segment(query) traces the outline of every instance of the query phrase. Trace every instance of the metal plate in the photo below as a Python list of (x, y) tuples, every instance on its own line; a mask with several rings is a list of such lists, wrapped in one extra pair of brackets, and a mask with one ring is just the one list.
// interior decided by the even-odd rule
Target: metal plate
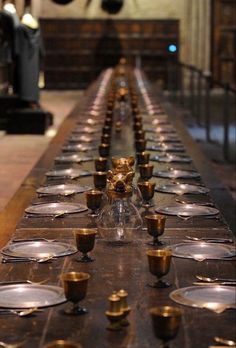
[(175, 128), (174, 130), (173, 126), (163, 126), (165, 125), (161, 126), (162, 125), (155, 127), (145, 127), (144, 130), (148, 133), (152, 133), (165, 134), (169, 134), (169, 133), (171, 134), (176, 133)]
[(81, 134), (92, 134), (99, 133), (101, 131), (101, 127), (97, 128), (93, 127), (79, 126), (75, 128), (72, 132), (72, 133)]
[(173, 256), (183, 258), (194, 259), (198, 261), (202, 261), (206, 259), (220, 259), (235, 256), (236, 254), (235, 246), (231, 246), (226, 244), (203, 242), (197, 242), (193, 242), (179, 243), (180, 244), (171, 245), (172, 253)]
[(30, 206), (25, 209), (25, 212), (30, 214), (34, 214), (46, 216), (51, 216), (67, 214), (76, 213), (82, 212), (87, 210), (87, 207), (83, 205), (79, 204), (66, 203), (62, 202), (57, 202), (59, 203), (46, 203), (34, 205)]
[(67, 168), (69, 169), (64, 169), (52, 170), (46, 173), (46, 176), (50, 177), (65, 178), (75, 179), (76, 178), (89, 176), (93, 175), (88, 171), (85, 171), (77, 169), (71, 168)]
[(190, 163), (192, 161), (190, 157), (188, 156), (181, 155), (177, 155), (165, 154), (167, 155), (154, 156), (150, 156), (150, 160), (160, 162), (168, 163), (172, 162), (181, 163)]
[(163, 135), (163, 134), (159, 136), (149, 135), (147, 135), (146, 138), (147, 141), (158, 142), (156, 143), (164, 142), (169, 143), (176, 142), (180, 142), (179, 137), (178, 139), (177, 135), (173, 134)]
[(59, 257), (73, 254), (77, 252), (77, 248), (74, 246), (66, 243), (60, 242), (33, 241), (26, 242), (22, 242), (12, 243), (5, 247), (1, 252), (5, 255), (15, 257), (33, 257), (37, 258), (52, 257)]
[(67, 154), (60, 156), (59, 156), (55, 158), (55, 162), (60, 163), (80, 163), (84, 162), (93, 161), (93, 158), (88, 156), (86, 156), (82, 157), (76, 154), (71, 154), (65, 155)]
[(154, 118), (154, 119), (149, 121), (149, 120), (144, 122), (144, 124), (151, 126), (150, 125), (150, 124), (154, 126), (165, 125), (170, 125), (170, 121), (169, 123), (168, 118), (167, 116), (161, 116), (163, 117)]
[(13, 285), (5, 285), (0, 287), (0, 307), (9, 308), (31, 308), (35, 307), (40, 308), (60, 304), (66, 301), (63, 288), (55, 286), (46, 285), (30, 284), (17, 284)]
[(189, 184), (179, 183), (181, 184), (173, 184), (157, 185), (155, 189), (155, 191), (167, 193), (173, 193), (178, 195), (189, 194), (205, 194), (209, 192), (209, 189), (205, 187)]
[(176, 203), (176, 204), (169, 205), (158, 207), (160, 208), (155, 209), (156, 212), (167, 215), (173, 215), (185, 217), (198, 216), (206, 216), (215, 215), (219, 213), (219, 210), (215, 208), (194, 204), (180, 204)]
[(80, 120), (76, 123), (79, 125), (90, 125), (88, 126), (92, 125), (90, 126), (101, 124), (104, 122), (102, 120), (98, 120), (94, 118), (89, 118), (85, 120)]
[(75, 136), (71, 136), (68, 140), (69, 142), (73, 142), (78, 143), (78, 142), (87, 143), (92, 143), (97, 140), (99, 140), (99, 138), (98, 137), (94, 137), (93, 135), (93, 137), (86, 135), (82, 135), (78, 136), (74, 135)]
[(85, 186), (69, 184), (59, 184), (61, 185), (56, 185), (41, 187), (36, 190), (37, 193), (47, 195), (56, 195), (67, 196), (72, 195), (77, 193), (81, 193), (92, 189), (92, 187), (90, 186)]
[(65, 152), (85, 152), (95, 150), (98, 148), (95, 146), (90, 145), (76, 144), (67, 144), (69, 145), (65, 145), (62, 147), (62, 151)]
[(223, 307), (223, 309), (232, 308), (236, 308), (235, 297), (235, 287), (215, 285), (217, 286), (209, 285), (204, 286), (194, 286), (182, 288), (176, 290), (170, 293), (170, 298), (174, 301), (180, 304), (189, 306), (193, 307), (213, 309), (214, 307), (217, 308), (217, 305)]
[(199, 178), (200, 176), (200, 174), (199, 173), (195, 171), (181, 170), (171, 168), (170, 170), (166, 171), (155, 171), (153, 174), (153, 176), (164, 178), (181, 178), (185, 179), (195, 178)]
[(148, 145), (146, 149), (150, 151), (154, 151), (167, 152), (184, 152), (185, 150), (183, 146), (178, 143), (174, 145), (173, 144), (169, 144), (161, 143), (158, 145)]

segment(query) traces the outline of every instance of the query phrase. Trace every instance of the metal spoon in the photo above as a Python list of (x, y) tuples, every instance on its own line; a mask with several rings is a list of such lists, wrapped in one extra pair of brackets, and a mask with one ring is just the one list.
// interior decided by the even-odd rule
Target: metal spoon
[(2, 341), (0, 341), (0, 347), (9, 348), (17, 348), (22, 347), (25, 342), (25, 341), (14, 343), (10, 344), (12, 343), (6, 343)]
[(226, 346), (235, 347), (236, 347), (236, 341), (231, 340), (222, 338), (220, 337), (215, 336), (214, 338), (215, 342), (226, 345)]
[(50, 242), (55, 242), (59, 240), (55, 239), (49, 239), (37, 237), (33, 238), (23, 238), (17, 239), (19, 238), (13, 239), (11, 241), (12, 243), (29, 242), (41, 241)]
[(14, 314), (20, 317), (24, 317), (29, 315), (38, 310), (38, 308), (36, 307), (32, 307), (34, 308), (30, 308), (21, 310), (5, 309), (0, 310), (0, 314)]
[(46, 257), (40, 258), (24, 257), (6, 257), (2, 258), (2, 263), (21, 262), (27, 262), (34, 261), (38, 263), (44, 263), (52, 259), (53, 259), (54, 256), (48, 256)]
[(208, 282), (210, 283), (219, 281), (228, 282), (236, 282), (236, 279), (229, 279), (223, 278), (219, 278), (213, 277), (215, 278), (206, 277), (199, 275), (194, 276), (199, 280), (204, 282)]
[(225, 238), (219, 238), (211, 237), (213, 238), (207, 237), (203, 237), (199, 238), (201, 237), (186, 236), (187, 239), (194, 241), (203, 241), (207, 242), (207, 241), (211, 242), (220, 243), (232, 243), (234, 242), (233, 239)]

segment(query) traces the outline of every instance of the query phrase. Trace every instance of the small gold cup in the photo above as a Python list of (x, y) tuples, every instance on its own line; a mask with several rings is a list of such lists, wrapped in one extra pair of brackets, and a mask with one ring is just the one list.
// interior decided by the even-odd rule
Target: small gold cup
[(142, 140), (143, 139), (139, 140), (136, 140), (135, 143), (136, 151), (139, 152), (144, 152), (146, 148), (147, 141), (146, 140)]
[(82, 346), (78, 343), (66, 340), (56, 340), (51, 342), (50, 342), (44, 345), (43, 344), (43, 348), (82, 348)]
[(149, 312), (151, 316), (152, 320), (152, 324), (155, 336), (163, 341), (163, 345), (164, 347), (168, 347), (168, 341), (172, 340), (173, 339), (177, 336), (181, 321), (182, 313), (181, 309), (177, 307), (173, 306), (161, 306), (159, 307), (155, 307), (151, 308)]
[(140, 122), (135, 122), (133, 126), (133, 128), (135, 132), (139, 131), (143, 129), (142, 123)]
[(118, 331), (122, 329), (121, 322), (124, 316), (124, 313), (121, 308), (121, 300), (119, 296), (118, 297), (116, 293), (114, 293), (108, 298), (109, 302), (110, 306), (109, 305), (109, 310), (106, 311), (105, 314), (110, 323), (107, 327), (108, 330), (114, 331)]
[(112, 125), (112, 117), (106, 117), (105, 121), (104, 125), (105, 123), (105, 126), (107, 126), (111, 127)]
[(99, 157), (95, 159), (94, 162), (95, 166), (95, 170), (99, 172), (105, 172), (107, 168), (107, 158), (105, 157)]
[(159, 241), (158, 237), (162, 235), (163, 235), (165, 229), (166, 217), (166, 216), (158, 214), (152, 214), (154, 215), (149, 215), (145, 216), (145, 220), (147, 225), (147, 233), (153, 237), (153, 241), (152, 242), (148, 242), (149, 245), (156, 246), (164, 245), (164, 243), (160, 241)]
[(151, 164), (141, 164), (143, 165), (139, 165), (140, 177), (145, 180), (148, 180), (152, 178), (153, 174), (153, 170), (154, 166)]
[(147, 208), (150, 207), (154, 206), (152, 199), (154, 195), (155, 191), (155, 185), (157, 185), (153, 182), (147, 181), (143, 181), (145, 182), (140, 182), (138, 183), (138, 187), (141, 193), (143, 199), (143, 203), (142, 206)]
[(101, 143), (106, 144), (108, 144), (109, 145), (111, 140), (111, 136), (109, 134), (105, 134), (101, 136)]
[(107, 183), (107, 172), (102, 172), (98, 171), (100, 172), (96, 172), (93, 174), (94, 184), (95, 188), (99, 190), (101, 190), (105, 188)]
[(162, 280), (161, 278), (169, 272), (171, 262), (172, 252), (170, 249), (159, 249), (155, 250), (151, 249), (153, 250), (147, 250), (146, 254), (148, 258), (149, 269), (150, 273), (157, 277), (157, 281), (156, 282), (152, 284), (147, 284), (150, 286), (156, 288), (166, 288), (170, 286), (170, 284)]
[(104, 126), (102, 130), (102, 134), (105, 135), (105, 134), (110, 135), (111, 133), (111, 127), (109, 126)]
[(110, 150), (110, 145), (108, 144), (101, 143), (98, 148), (99, 154), (99, 156), (104, 157), (108, 157)]
[(90, 228), (78, 228), (73, 231), (75, 237), (77, 249), (83, 254), (81, 258), (76, 261), (80, 262), (84, 262), (85, 263), (94, 261), (94, 259), (87, 255), (87, 253), (93, 250), (95, 243), (95, 238), (97, 233), (96, 229)]
[(145, 140), (145, 131), (141, 130), (137, 131), (135, 131), (135, 139), (138, 140), (142, 140), (140, 139)]
[(64, 288), (65, 296), (68, 301), (72, 302), (72, 307), (70, 306), (68, 307), (63, 311), (67, 314), (77, 315), (81, 315), (87, 313), (87, 312), (86, 308), (83, 308), (79, 306), (79, 302), (85, 298), (87, 291), (87, 286), (90, 276), (88, 273), (80, 272), (68, 272), (66, 273), (62, 273), (61, 276), (61, 280)]
[(87, 206), (91, 211), (91, 216), (98, 216), (98, 214), (97, 212), (101, 205), (103, 194), (101, 191), (97, 190), (90, 190), (85, 193), (86, 195), (86, 200)]
[(137, 163), (140, 164), (147, 164), (149, 163), (150, 153), (143, 151), (145, 152), (138, 152), (136, 153)]

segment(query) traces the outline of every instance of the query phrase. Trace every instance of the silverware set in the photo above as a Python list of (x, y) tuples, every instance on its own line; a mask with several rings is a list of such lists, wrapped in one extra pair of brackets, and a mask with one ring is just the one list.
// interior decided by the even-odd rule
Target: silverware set
[(236, 279), (225, 278), (209, 277), (204, 276), (200, 275), (196, 275), (195, 277), (196, 277), (198, 281), (193, 283), (195, 285), (207, 285), (205, 284), (212, 285), (219, 285), (232, 286), (236, 286)]

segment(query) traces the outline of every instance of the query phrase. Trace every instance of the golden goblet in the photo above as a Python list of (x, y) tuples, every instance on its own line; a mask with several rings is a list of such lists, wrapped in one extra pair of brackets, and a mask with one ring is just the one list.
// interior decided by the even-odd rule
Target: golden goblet
[(135, 143), (136, 151), (139, 152), (144, 152), (146, 148), (147, 141), (146, 140), (142, 140), (143, 139), (139, 140), (136, 140)]
[(161, 278), (169, 272), (171, 261), (172, 251), (169, 249), (159, 249), (155, 250), (147, 250), (146, 255), (148, 256), (148, 260), (149, 268), (150, 273), (157, 277), (157, 281), (155, 283), (147, 284), (150, 286), (156, 288), (165, 288), (170, 286), (170, 284), (162, 280)]
[(78, 343), (66, 340), (58, 340), (50, 342), (43, 346), (43, 348), (82, 348), (82, 346)]
[(99, 154), (99, 156), (103, 157), (107, 157), (109, 154), (110, 149), (110, 145), (108, 144), (101, 143), (98, 148)]
[(138, 140), (142, 140), (140, 139), (145, 140), (145, 131), (141, 130), (137, 131), (135, 131), (135, 139)]
[(147, 164), (149, 163), (150, 153), (143, 151), (145, 152), (138, 152), (136, 153), (137, 163), (140, 164)]
[(63, 284), (66, 299), (71, 302), (72, 302), (72, 306), (70, 305), (63, 311), (67, 314), (77, 315), (81, 315), (87, 313), (87, 309), (79, 306), (79, 301), (83, 300), (86, 296), (88, 280), (91, 276), (87, 273), (81, 272), (68, 272), (66, 273), (62, 273), (61, 276), (61, 280)]
[(144, 182), (140, 182), (138, 183), (138, 187), (141, 193), (143, 200), (143, 202), (142, 206), (147, 208), (150, 207), (154, 206), (152, 199), (154, 195), (155, 191), (155, 185), (157, 185), (153, 182), (145, 181)]
[(140, 122), (135, 122), (133, 126), (133, 128), (135, 132), (138, 131), (142, 130), (143, 128), (142, 123)]
[(143, 165), (139, 165), (140, 177), (145, 180), (148, 180), (152, 178), (153, 174), (153, 170), (154, 166), (151, 164), (141, 164)]
[(80, 262), (84, 262), (85, 263), (94, 261), (94, 259), (88, 256), (87, 253), (93, 250), (95, 243), (95, 238), (97, 233), (96, 229), (90, 228), (79, 228), (75, 230), (73, 230), (76, 242), (77, 249), (83, 254), (81, 258), (76, 261)]
[(99, 157), (95, 159), (94, 162), (95, 166), (95, 170), (99, 172), (103, 172), (106, 171), (107, 167), (107, 158), (105, 157)]
[(105, 134), (110, 135), (111, 133), (111, 128), (112, 127), (108, 126), (105, 125), (102, 129), (102, 134), (105, 135)]
[(155, 214), (153, 215), (149, 215), (145, 216), (145, 220), (147, 225), (147, 233), (153, 237), (153, 241), (147, 243), (150, 245), (155, 246), (163, 245), (164, 243), (160, 241), (159, 241), (158, 237), (162, 235), (164, 233), (165, 227), (166, 217), (163, 215)]
[(91, 213), (89, 215), (93, 217), (98, 216), (98, 214), (97, 212), (101, 205), (103, 194), (101, 191), (97, 190), (91, 190), (86, 192), (86, 202), (87, 206), (91, 211)]
[(101, 136), (101, 142), (104, 144), (110, 144), (111, 138), (112, 137), (108, 134), (105, 134)]
[(152, 320), (152, 324), (155, 335), (155, 336), (163, 341), (163, 348), (168, 348), (168, 342), (176, 337), (178, 332), (181, 321), (182, 312), (178, 307), (172, 306), (163, 306), (159, 307), (154, 307), (149, 310)]
[(93, 174), (94, 184), (95, 188), (101, 190), (105, 188), (107, 183), (107, 174), (106, 172), (102, 172), (98, 171), (100, 172), (96, 172)]

